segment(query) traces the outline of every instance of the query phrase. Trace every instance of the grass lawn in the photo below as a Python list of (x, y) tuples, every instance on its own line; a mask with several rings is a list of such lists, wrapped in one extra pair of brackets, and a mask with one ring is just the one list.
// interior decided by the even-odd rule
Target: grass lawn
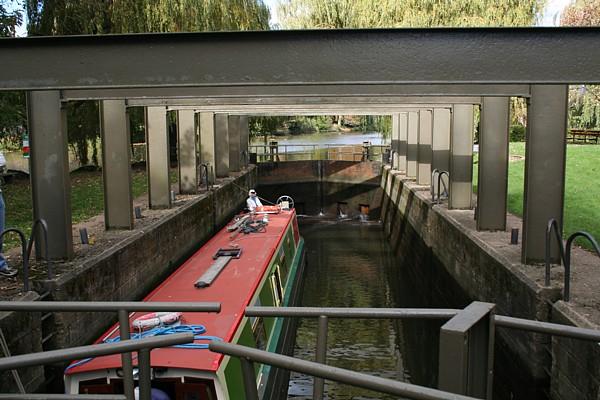
[[(72, 222), (76, 223), (86, 220), (103, 212), (104, 208), (102, 177), (102, 171), (80, 171), (71, 172), (71, 198)], [(6, 228), (12, 227), (22, 229), (29, 238), (32, 221), (32, 206), (30, 181), (27, 177), (20, 179), (15, 179), (11, 182), (3, 186), (3, 193), (6, 206)], [(134, 198), (147, 192), (147, 185), (146, 172), (144, 168), (133, 168), (132, 173), (132, 190)], [(20, 245), (16, 235), (11, 234), (4, 241), (6, 249)], [(171, 170), (171, 182), (177, 182), (176, 170)]]
[[(580, 145), (568, 144), (567, 149), (566, 182), (565, 193), (564, 226), (564, 232), (566, 236), (578, 230), (584, 230), (592, 234), (596, 239), (600, 239), (600, 209), (599, 205), (600, 193), (600, 146), (594, 145)], [(525, 160), (509, 162), (508, 193), (508, 211), (516, 215), (523, 216), (523, 193)], [(510, 154), (525, 156), (525, 143), (510, 143)], [(474, 164), (474, 190), (477, 191), (477, 165)], [(583, 240), (579, 243), (586, 247), (591, 248)]]

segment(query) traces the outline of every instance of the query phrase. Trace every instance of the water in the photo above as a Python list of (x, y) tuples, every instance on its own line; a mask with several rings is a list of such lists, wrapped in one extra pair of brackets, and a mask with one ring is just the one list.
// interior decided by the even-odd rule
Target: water
[[(353, 307), (407, 307), (411, 305), (399, 305), (395, 293), (400, 289), (391, 278), (398, 263), (391, 250), (379, 224), (352, 222), (308, 222), (300, 220), (300, 230), (306, 242), (307, 262), (302, 306)], [(426, 375), (430, 377), (435, 375), (434, 368), (423, 368), (422, 363), (434, 365), (429, 352), (437, 350), (434, 342), (421, 354), (412, 354), (408, 364), (404, 355), (414, 339), (421, 341), (429, 336), (435, 342), (438, 325), (428, 328), (428, 324), (385, 320), (373, 320), (329, 319), (327, 364), (386, 378), (423, 384), (433, 384), (435, 379), (413, 379), (411, 372), (411, 361), (418, 376)], [(295, 356), (307, 360), (314, 360), (317, 325), (317, 319), (302, 319), (298, 328)], [(326, 399), (395, 399), (395, 397), (332, 382), (326, 381)], [(312, 378), (292, 372), (288, 399), (312, 399)]]
[[(356, 132), (346, 133), (329, 132), (325, 133), (290, 135), (271, 137), (268, 140), (275, 140), (282, 145), (305, 144), (361, 144), (365, 141), (369, 141), (374, 145), (381, 145), (386, 143), (380, 132)], [(264, 137), (258, 136), (251, 139), (251, 145), (264, 145)]]

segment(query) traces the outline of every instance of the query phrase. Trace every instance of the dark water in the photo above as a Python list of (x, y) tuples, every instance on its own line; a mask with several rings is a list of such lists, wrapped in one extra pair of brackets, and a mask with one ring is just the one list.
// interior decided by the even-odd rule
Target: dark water
[[(401, 261), (394, 256), (379, 224), (367, 224), (356, 222), (337, 223), (332, 221), (314, 222), (300, 220), (300, 229), (306, 243), (308, 261), (302, 302), (302, 306), (347, 307), (423, 307), (427, 301), (417, 286), (402, 279)], [(329, 319), (327, 364), (391, 379), (433, 386), (436, 380), (438, 322), (374, 320)], [(317, 325), (317, 319), (302, 319), (298, 329), (295, 357), (314, 361)], [(391, 399), (395, 397), (332, 382), (326, 381), (326, 399)], [(312, 377), (292, 373), (288, 397), (295, 400), (312, 398)]]

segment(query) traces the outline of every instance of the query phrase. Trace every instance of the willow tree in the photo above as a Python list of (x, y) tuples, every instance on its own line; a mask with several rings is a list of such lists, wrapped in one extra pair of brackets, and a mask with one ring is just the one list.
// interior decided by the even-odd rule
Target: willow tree
[[(588, 129), (591, 128), (600, 128), (600, 85), (581, 85), (570, 87), (569, 100), (569, 122), (571, 127)], [(600, 0), (577, 0), (565, 9), (561, 17), (561, 25), (566, 26), (600, 26)]]
[[(26, 10), (28, 18), (28, 32), (30, 36), (42, 35), (46, 36), (61, 35), (128, 33), (256, 30), (268, 29), (270, 16), (269, 10), (262, 0), (105, 0), (101, 1), (85, 0), (26, 0)], [(81, 162), (85, 164), (89, 161), (88, 152), (88, 143), (93, 143), (93, 159), (97, 152), (96, 144), (99, 135), (98, 106), (97, 102), (70, 102), (68, 106), (69, 123), (68, 130), (70, 143), (75, 149)], [(132, 126), (137, 127), (142, 116), (139, 112), (133, 111), (132, 116)]]
[(283, 27), (291, 29), (318, 28), (387, 28), (410, 27), (443, 27), (528, 26), (533, 25), (543, 6), (543, 0), (436, 0), (380, 0), (376, 2), (369, 0), (280, 0), (278, 7), (278, 15)]
[[(390, 28), (413, 27), (501, 27), (531, 26), (535, 24), (544, 4), (545, 0), (422, 0), (380, 0), (376, 2), (369, 0), (280, 0), (278, 6), (278, 15), (283, 28), (292, 29), (323, 28)], [(525, 102), (514, 98), (512, 105), (514, 123), (524, 122), (526, 109)], [(382, 126), (390, 126), (385, 122)]]

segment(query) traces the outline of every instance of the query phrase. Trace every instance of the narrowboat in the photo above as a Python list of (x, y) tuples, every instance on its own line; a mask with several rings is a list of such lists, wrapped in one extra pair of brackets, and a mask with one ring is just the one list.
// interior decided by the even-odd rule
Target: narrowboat
[[(194, 331), (197, 338), (192, 345), (156, 349), (151, 352), (152, 388), (173, 400), (196, 399), (201, 400), (244, 399), (244, 388), (239, 359), (211, 352), (207, 347), (207, 340), (221, 340), (278, 353), (292, 355), (296, 328), (294, 319), (274, 318), (251, 318), (243, 316), (246, 306), (295, 306), (300, 298), (305, 264), (304, 243), (299, 233), (295, 209), (270, 206), (256, 213), (239, 215), (182, 264), (179, 268), (147, 296), (144, 301), (176, 301), (221, 302), (221, 313), (137, 313), (130, 315), (131, 335), (143, 336), (156, 330), (170, 329), (174, 332)], [(120, 355), (75, 361), (65, 370), (65, 390), (67, 394), (123, 394), (122, 367)], [(264, 365), (257, 366), (257, 386), (262, 399), (286, 398), (289, 378), (289, 372)], [(95, 342), (100, 343), (118, 340), (118, 325), (115, 325)], [(134, 380), (136, 362), (134, 357)]]

